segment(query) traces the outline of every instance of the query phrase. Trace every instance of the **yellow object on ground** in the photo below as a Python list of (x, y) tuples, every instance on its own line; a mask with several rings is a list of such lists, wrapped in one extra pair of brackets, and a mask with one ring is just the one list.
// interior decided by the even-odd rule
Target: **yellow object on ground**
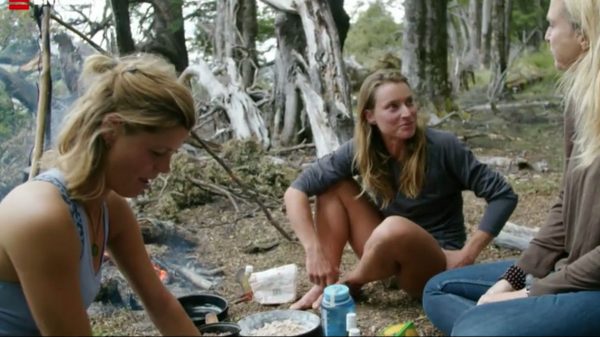
[(413, 323), (409, 321), (403, 323), (395, 324), (385, 327), (382, 331), (382, 336), (419, 336), (419, 335)]

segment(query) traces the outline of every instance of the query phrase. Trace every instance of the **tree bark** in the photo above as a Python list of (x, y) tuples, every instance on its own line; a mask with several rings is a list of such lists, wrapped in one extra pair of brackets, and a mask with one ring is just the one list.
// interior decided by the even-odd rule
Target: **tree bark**
[(510, 0), (494, 0), (493, 4), (492, 27), (493, 25), (492, 38), (492, 56), (493, 66), (501, 73), (507, 69), (508, 61), (509, 36), (508, 35), (509, 28), (507, 24), (510, 22), (510, 15), (507, 16), (508, 6)]
[(195, 76), (198, 82), (209, 94), (212, 101), (218, 102), (223, 106), (228, 118), (233, 132), (236, 139), (247, 139), (254, 138), (266, 148), (270, 147), (270, 140), (266, 126), (259, 110), (255, 103), (240, 85), (241, 80), (237, 71), (235, 62), (231, 59), (226, 59), (227, 70), (228, 78), (223, 78), (226, 83), (222, 83), (212, 72), (206, 63), (200, 60), (196, 64), (188, 66), (181, 75), (181, 81), (186, 82), (190, 77)]
[(491, 67), (492, 75), (488, 90), (488, 99), (493, 106), (499, 97), (505, 93), (506, 73), (508, 68), (510, 41), (510, 20), (512, 9), (512, 0), (494, 0), (492, 13), (493, 13), (492, 25), (494, 27), (492, 35), (492, 49), (491, 53), (492, 61)]
[(480, 53), (481, 62), (484, 67), (488, 69), (490, 65), (492, 33), (492, 0), (483, 0), (482, 11), (482, 39)]
[(469, 0), (469, 11), (468, 13), (471, 33), (470, 38), (471, 50), (476, 51), (478, 54), (481, 47), (482, 31), (482, 7), (483, 3), (482, 0)]
[(240, 0), (240, 7), (238, 11), (236, 20), (237, 28), (240, 33), (241, 38), (239, 51), (236, 54), (235, 58), (239, 60), (241, 67), (241, 76), (244, 89), (253, 86), (255, 74), (257, 70), (258, 60), (256, 48), (256, 39), (258, 31), (256, 4), (256, 0)]
[[(277, 9), (285, 12), (278, 15), (276, 22), (276, 32), (278, 44), (278, 51), (275, 62), (274, 109), (273, 124), (275, 142), (279, 145), (289, 145), (300, 132), (304, 130), (302, 123), (305, 115), (298, 112), (303, 107), (308, 115), (312, 137), (315, 141), (318, 157), (328, 153), (338, 147), (341, 141), (352, 138), (353, 125), (350, 109), (350, 92), (341, 53), (340, 37), (338, 37), (338, 21), (334, 20), (329, 5), (336, 6), (337, 10), (343, 8), (343, 0), (320, 0), (316, 1), (296, 0), (261, 0)], [(320, 103), (314, 101), (316, 95), (322, 103), (320, 113), (325, 113), (326, 119), (316, 112)], [(339, 31), (343, 31), (343, 15), (336, 15), (342, 27)]]
[(448, 61), (447, 0), (405, 0), (405, 24), (402, 51), (402, 70), (409, 80), (411, 86), (422, 102), (432, 102), (438, 111), (448, 111), (448, 101), (451, 96), (451, 87), (448, 77)]
[(285, 146), (289, 145), (293, 142), (298, 129), (300, 111), (302, 107), (300, 102), (296, 85), (296, 75), (302, 68), (302, 51), (306, 48), (306, 43), (303, 32), (301, 20), (299, 16), (287, 13), (279, 13), (275, 20), (275, 31), (278, 43), (278, 50), (275, 60), (275, 79), (273, 88), (274, 94), (274, 103), (273, 107), (274, 113), (271, 123), (273, 126), (273, 139), (274, 143), (281, 146)]
[(328, 0), (331, 11), (332, 16), (334, 20), (338, 36), (341, 50), (343, 50), (344, 43), (348, 32), (350, 28), (350, 18), (344, 9), (344, 0)]
[(156, 38), (145, 45), (140, 47), (141, 50), (156, 53), (164, 56), (173, 64), (178, 72), (182, 72), (188, 65), (188, 55), (185, 43), (185, 35), (182, 8), (183, 4), (183, 0), (149, 0), (154, 9), (154, 23), (153, 28)]
[(449, 44), (453, 62), (452, 69), (449, 75), (451, 86), (456, 94), (461, 90), (468, 90), (470, 82), (474, 82), (474, 71), (478, 65), (476, 48), (472, 44), (472, 37), (477, 34), (471, 25), (469, 16), (462, 6), (455, 4), (449, 11), (448, 32)]
[(36, 120), (36, 131), (34, 147), (32, 152), (31, 165), (29, 175), (29, 180), (36, 176), (40, 169), (40, 162), (42, 154), (51, 142), (51, 128), (50, 130), (52, 89), (51, 74), (51, 69), (50, 30), (50, 15), (51, 9), (50, 5), (43, 5), (41, 8), (42, 14), (39, 24), (40, 28), (41, 42), (41, 47), (42, 67), (39, 80), (39, 90)]
[(119, 55), (126, 55), (135, 52), (135, 45), (131, 33), (129, 13), (129, 0), (110, 0), (113, 13), (118, 51)]
[(60, 67), (62, 77), (70, 93), (77, 93), (79, 75), (81, 71), (82, 61), (82, 57), (75, 48), (71, 39), (66, 33), (59, 33), (54, 36), (54, 41), (58, 44)]
[[(306, 54), (309, 66), (308, 73), (312, 87), (325, 101), (325, 107), (329, 117), (328, 122), (340, 141), (344, 142), (352, 137), (353, 122), (350, 99), (350, 87), (347, 79), (339, 40), (336, 27), (327, 1), (322, 0), (318, 1), (297, 1), (298, 12), (302, 20), (307, 45)], [(332, 149), (324, 153), (329, 153)]]

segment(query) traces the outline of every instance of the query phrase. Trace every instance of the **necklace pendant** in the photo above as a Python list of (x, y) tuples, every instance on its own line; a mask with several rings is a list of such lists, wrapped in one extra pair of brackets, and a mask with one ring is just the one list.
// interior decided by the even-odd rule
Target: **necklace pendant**
[(93, 243), (91, 249), (92, 256), (95, 257), (97, 256), (99, 252), (99, 248), (97, 244), (95, 243)]

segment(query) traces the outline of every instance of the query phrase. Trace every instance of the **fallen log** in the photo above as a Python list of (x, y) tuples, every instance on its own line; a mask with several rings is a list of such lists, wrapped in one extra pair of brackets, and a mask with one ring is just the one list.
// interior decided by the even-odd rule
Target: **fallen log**
[(523, 251), (528, 247), (529, 243), (537, 233), (539, 229), (538, 227), (529, 227), (518, 225), (514, 223), (510, 222), (506, 222), (505, 226), (497, 237), (493, 240), (493, 244), (499, 247), (518, 250)]
[(204, 290), (208, 290), (212, 288), (213, 284), (211, 281), (200, 275), (199, 275), (192, 270), (186, 267), (178, 266), (173, 266), (173, 269), (180, 275), (193, 284)]

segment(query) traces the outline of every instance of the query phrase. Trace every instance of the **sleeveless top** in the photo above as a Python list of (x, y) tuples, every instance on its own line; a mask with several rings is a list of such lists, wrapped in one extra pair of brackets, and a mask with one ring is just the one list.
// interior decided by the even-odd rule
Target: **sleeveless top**
[[(80, 256), (79, 269), (79, 280), (84, 307), (88, 308), (93, 301), (100, 289), (101, 277), (101, 265), (98, 273), (95, 273), (91, 251), (90, 236), (87, 217), (83, 206), (69, 197), (61, 172), (53, 168), (36, 176), (34, 180), (49, 182), (56, 186), (59, 190), (63, 199), (68, 206), (72, 218), (80, 239), (82, 248)], [(25, 296), (19, 283), (13, 282), (0, 281), (0, 335), (40, 335), (39, 331), (27, 304)], [(100, 251), (102, 255), (106, 247), (109, 230), (108, 210), (105, 202), (102, 207), (102, 216), (105, 236), (103, 245)]]

